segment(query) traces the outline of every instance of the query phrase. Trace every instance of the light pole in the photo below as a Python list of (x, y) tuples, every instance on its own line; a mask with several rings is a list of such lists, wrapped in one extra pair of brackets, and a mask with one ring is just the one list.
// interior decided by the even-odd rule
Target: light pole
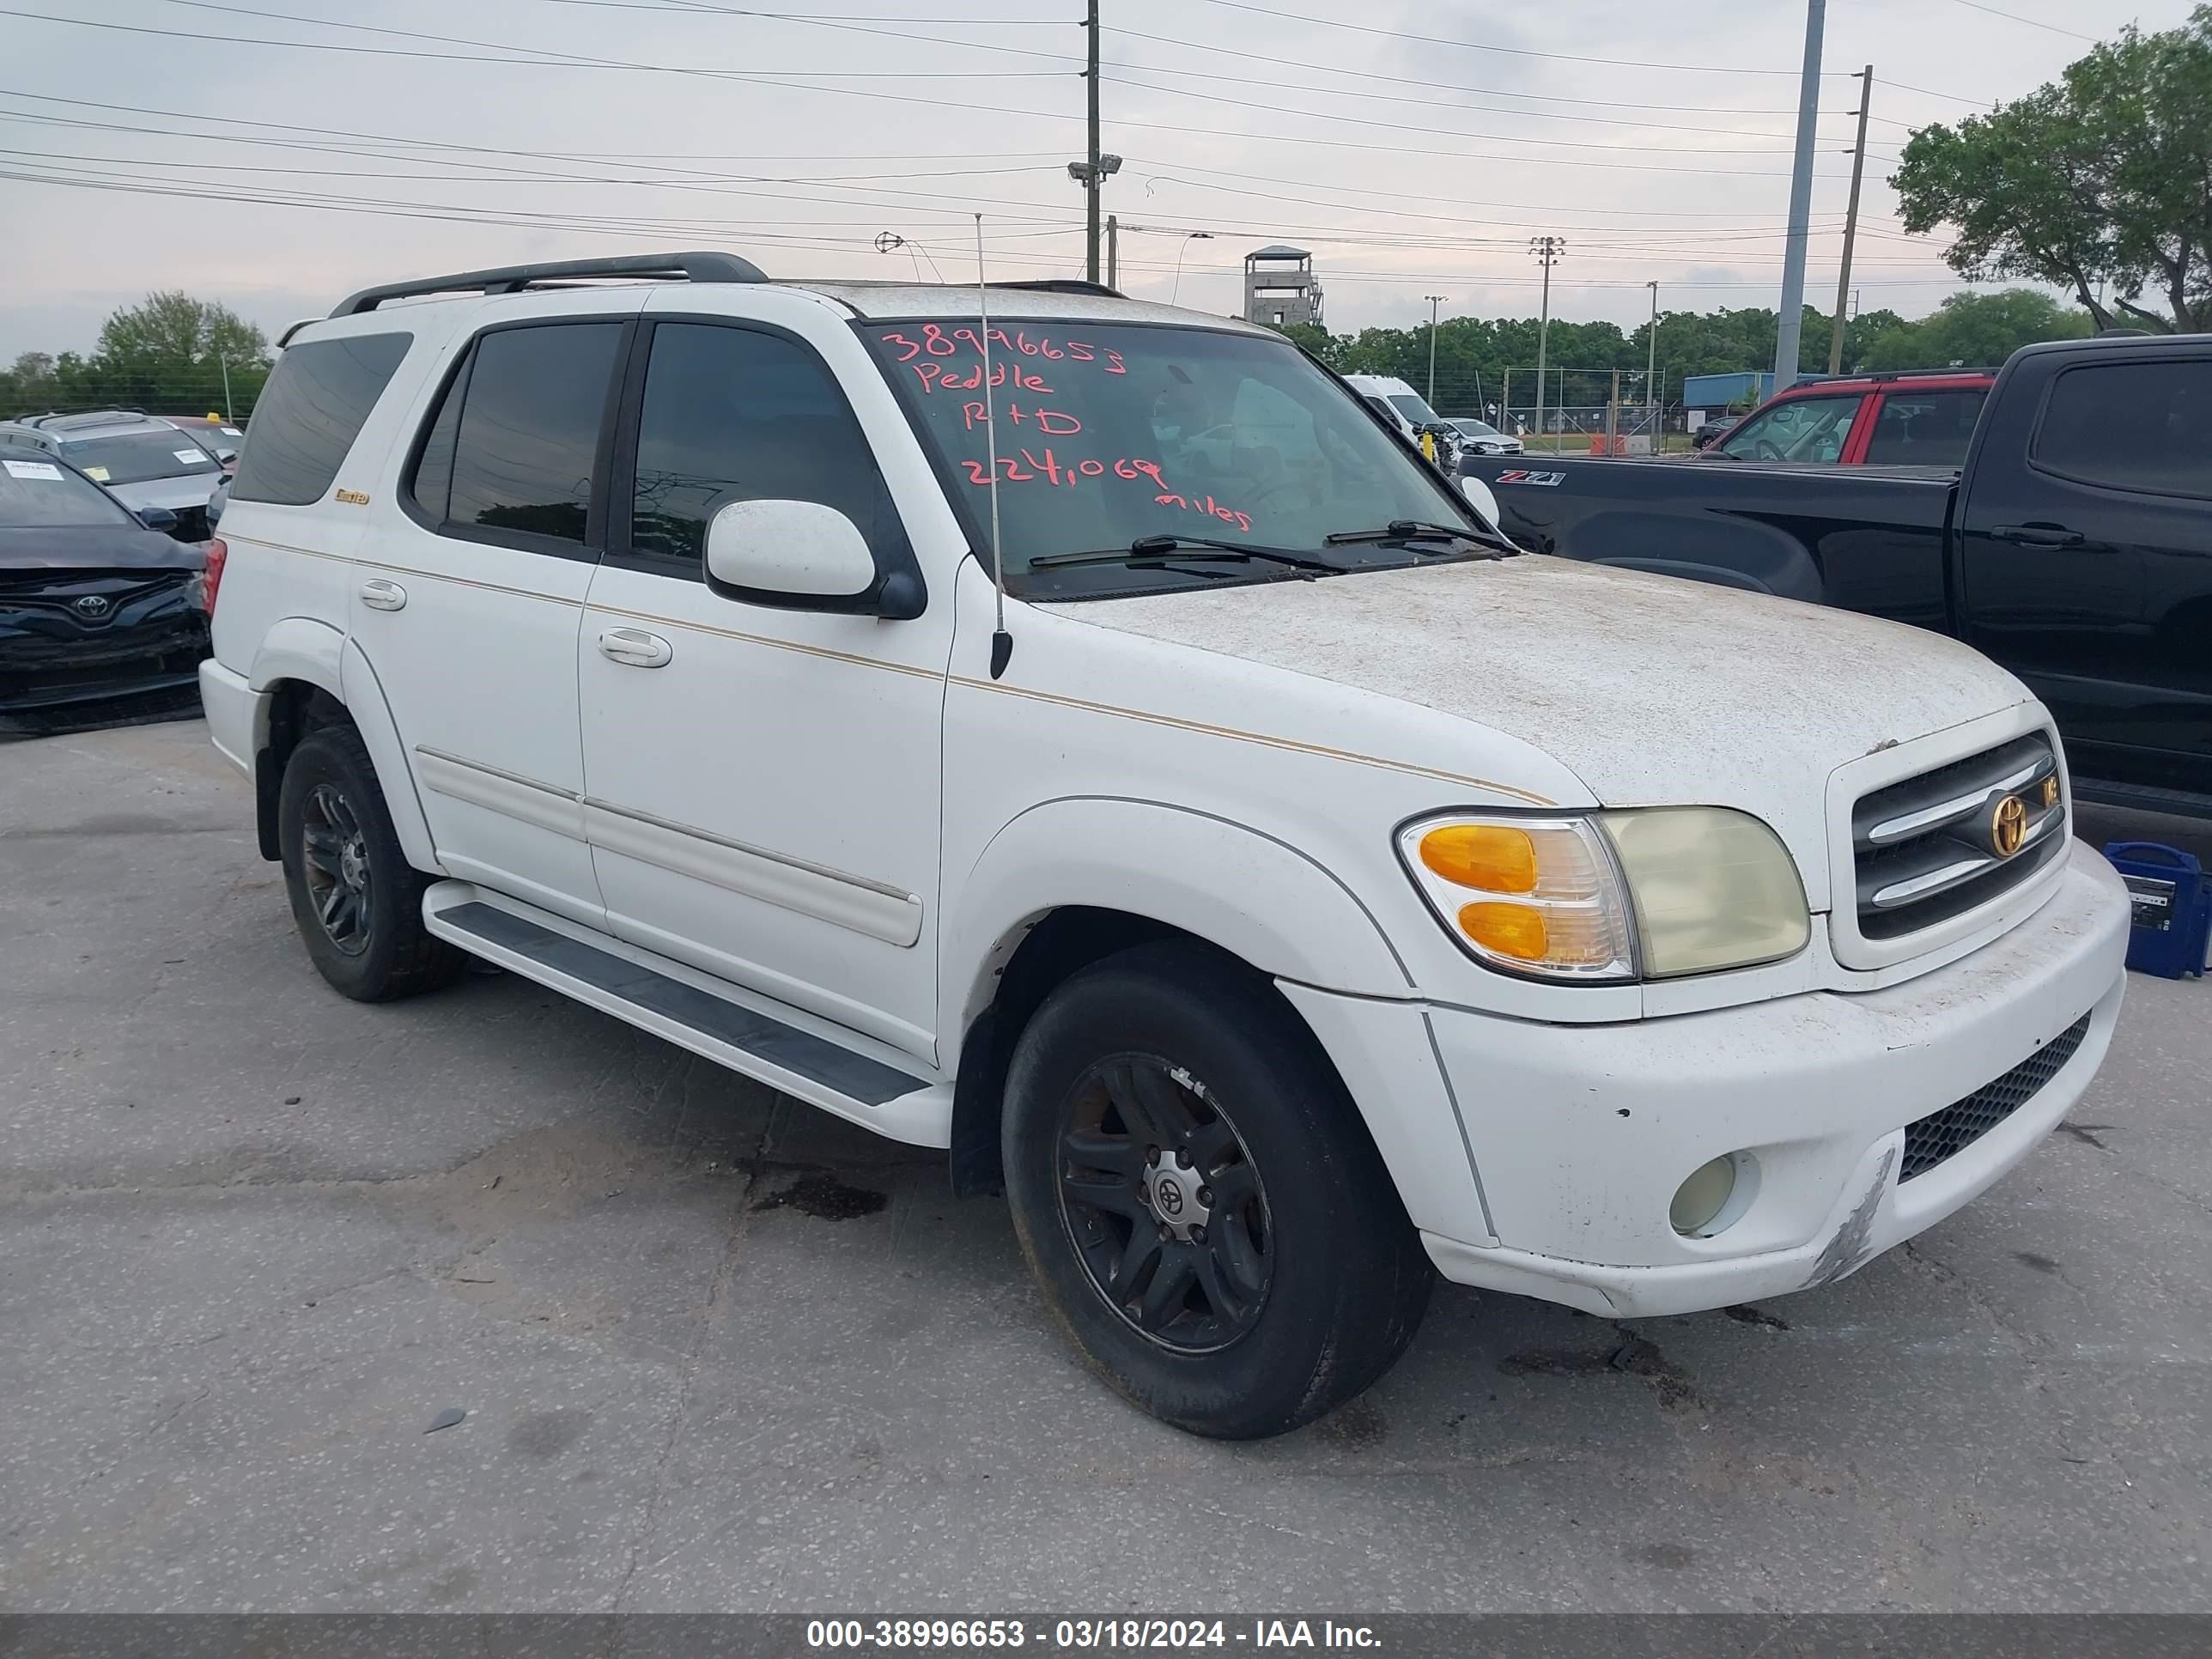
[(1184, 259), (1190, 242), (1199, 240), (1213, 240), (1212, 234), (1202, 231), (1186, 233), (1179, 247), (1171, 295), (1170, 305), (1176, 303), (1179, 292), (1180, 278)]
[(1426, 399), (1433, 411), (1435, 404), (1435, 384), (1437, 319), (1437, 308), (1449, 296), (1429, 295), (1423, 296), (1431, 304), (1431, 315), (1429, 345)]
[[(1091, 159), (1067, 163), (1067, 174), (1086, 191), (1086, 276), (1092, 283), (1100, 281), (1101, 225), (1099, 215), (1100, 192), (1103, 179), (1119, 172), (1123, 158), (1115, 155), (1097, 152), (1097, 80), (1095, 70), (1091, 76)], [(1093, 41), (1095, 38), (1095, 4), (1093, 8)]]
[(1805, 269), (1809, 236), (1809, 217), (1817, 124), (1826, 0), (1808, 0), (1807, 26), (1791, 187), (1772, 391), (1779, 393), (1795, 382), (1799, 374)]
[(1649, 332), (1649, 362), (1647, 368), (1647, 409), (1650, 411), (1654, 453), (1658, 453), (1657, 407), (1656, 391), (1656, 347), (1658, 322), (1658, 282), (1655, 279), (1647, 283), (1652, 293), (1651, 314)]

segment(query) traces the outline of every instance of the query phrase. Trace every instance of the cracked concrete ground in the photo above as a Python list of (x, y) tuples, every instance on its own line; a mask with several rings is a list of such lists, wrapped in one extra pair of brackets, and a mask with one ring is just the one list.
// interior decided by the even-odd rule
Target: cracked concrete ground
[[(2212, 1601), (2212, 1157), (2206, 1149), (2212, 986), (2136, 979), (2112, 1059), (2070, 1125), (1979, 1204), (1837, 1286), (1744, 1310), (1621, 1325), (1446, 1285), (1405, 1362), (1367, 1396), (1303, 1433), (1255, 1446), (1209, 1445), (1140, 1418), (1083, 1372), (1050, 1328), (1026, 1282), (1000, 1206), (947, 1198), (940, 1159), (879, 1142), (512, 977), (383, 1009), (348, 1004), (321, 986), (295, 938), (276, 872), (254, 855), (247, 793), (190, 723), (0, 746), (0, 1610), (994, 1610), (2205, 1609)], [(2094, 835), (2203, 836), (2187, 827), (2087, 815)]]

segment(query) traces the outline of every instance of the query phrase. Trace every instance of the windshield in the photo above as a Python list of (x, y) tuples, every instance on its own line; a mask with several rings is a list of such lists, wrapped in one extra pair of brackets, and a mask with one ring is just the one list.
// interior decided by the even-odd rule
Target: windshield
[(1417, 425), (1440, 423), (1439, 418), (1427, 403), (1419, 395), (1411, 393), (1389, 394), (1389, 401), (1410, 421)]
[(56, 462), (27, 459), (0, 459), (0, 529), (115, 525), (131, 520), (125, 510), (106, 495)]
[[(1010, 579), (1055, 556), (1127, 550), (1141, 538), (1203, 537), (1240, 545), (1312, 552), (1327, 547), (1328, 537), (1409, 520), (1475, 529), (1456, 494), (1376, 425), (1340, 385), (1284, 341), (1229, 331), (1141, 324), (1028, 324), (991, 329), (1003, 562)], [(988, 524), (987, 423), (980, 345), (972, 320), (888, 323), (863, 330), (963, 494), (972, 522)]]
[(100, 483), (117, 485), (219, 471), (218, 463), (208, 451), (180, 431), (136, 432), (62, 442), (64, 458)]
[(1824, 463), (1838, 462), (1862, 399), (1861, 392), (1844, 395), (1798, 398), (1768, 408), (1748, 419), (1718, 446), (1722, 453), (1735, 459)]

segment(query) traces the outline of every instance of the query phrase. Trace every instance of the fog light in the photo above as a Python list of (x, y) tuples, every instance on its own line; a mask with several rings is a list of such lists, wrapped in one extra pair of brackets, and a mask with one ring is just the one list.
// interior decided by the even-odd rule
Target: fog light
[(1670, 1206), (1670, 1219), (1676, 1232), (1686, 1236), (1698, 1236), (1723, 1211), (1734, 1194), (1736, 1180), (1736, 1160), (1733, 1154), (1716, 1158), (1692, 1172), (1680, 1186)]

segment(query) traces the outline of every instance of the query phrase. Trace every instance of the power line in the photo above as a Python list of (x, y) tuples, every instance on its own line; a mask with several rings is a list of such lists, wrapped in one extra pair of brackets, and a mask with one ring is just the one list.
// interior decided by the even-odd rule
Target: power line
[(1209, 3), (1272, 19), (1341, 29), (1422, 44), (1559, 61), (1663, 71), (1797, 77), (1799, 70), (1733, 67), (1718, 65), (1668, 64), (1574, 55), (1435, 37), (1284, 11), (1272, 6), (1247, 3), (1247, 0), (1206, 0)]
[(1956, 3), (1985, 14), (2093, 44), (2099, 44), (2099, 37), (2085, 34), (2053, 24), (2008, 11), (1993, 5), (1983, 3), (1983, 0), (1954, 0)]

